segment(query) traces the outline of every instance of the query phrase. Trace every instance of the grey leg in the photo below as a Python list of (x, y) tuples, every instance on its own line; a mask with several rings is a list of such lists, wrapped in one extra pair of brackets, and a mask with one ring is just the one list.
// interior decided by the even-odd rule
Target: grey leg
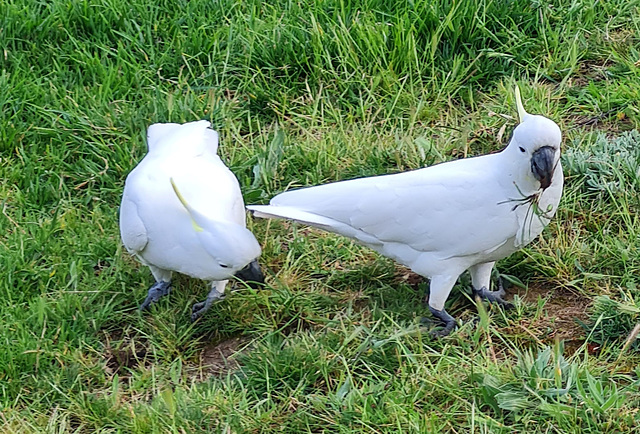
[(156, 281), (156, 283), (150, 287), (146, 298), (139, 308), (141, 311), (148, 309), (151, 304), (157, 302), (162, 297), (170, 293), (170, 284), (172, 275), (171, 271), (162, 269), (146, 263), (140, 258), (139, 259), (149, 267)]
[(472, 292), (473, 298), (479, 297), (483, 300), (502, 305), (506, 308), (512, 307), (513, 306), (502, 298), (505, 294), (503, 286), (502, 279), (498, 280), (498, 291), (490, 291), (491, 272), (495, 262), (477, 264), (469, 268), (472, 279)]
[(196, 303), (192, 307), (191, 322), (195, 321), (210, 309), (211, 305), (215, 302), (223, 299), (225, 295), (224, 294), (225, 287), (229, 280), (222, 281), (212, 282), (212, 287), (205, 301)]
[(156, 302), (162, 297), (170, 293), (170, 282), (166, 281), (161, 281), (156, 283), (148, 290), (148, 294), (144, 301), (139, 307), (140, 311), (148, 309), (151, 304)]
[(444, 328), (439, 330), (434, 330), (430, 332), (431, 336), (436, 337), (443, 337), (449, 335), (456, 325), (455, 319), (447, 313), (444, 307), (446, 299), (447, 299), (455, 283), (458, 275), (445, 275), (433, 276), (430, 282), (429, 305), (429, 309), (433, 316), (437, 318), (444, 323)]
[(491, 291), (484, 287), (478, 290), (472, 287), (472, 292), (474, 299), (477, 297), (488, 302), (498, 304), (502, 306), (506, 309), (512, 308), (514, 305), (507, 301), (502, 298), (506, 293), (503, 287), (502, 279), (500, 277), (498, 280), (498, 291)]
[(444, 328), (439, 330), (431, 330), (430, 335), (437, 338), (442, 337), (448, 336), (455, 327), (456, 325), (455, 319), (447, 313), (445, 309), (439, 310), (434, 309), (433, 307), (429, 306), (429, 309), (432, 315), (437, 318), (444, 323)]

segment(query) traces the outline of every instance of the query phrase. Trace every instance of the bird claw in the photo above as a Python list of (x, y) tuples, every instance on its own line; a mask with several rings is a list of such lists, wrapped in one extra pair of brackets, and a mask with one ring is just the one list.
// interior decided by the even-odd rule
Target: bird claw
[(194, 322), (208, 311), (215, 302), (221, 301), (225, 298), (225, 294), (217, 293), (217, 291), (215, 296), (209, 295), (205, 301), (196, 303), (192, 306), (191, 321)]
[(431, 318), (427, 317), (421, 317), (419, 321), (420, 323), (421, 324), (427, 326), (434, 326), (438, 324), (440, 324)]
[(500, 305), (505, 309), (510, 309), (514, 307), (513, 304), (501, 298), (506, 295), (501, 278), (498, 284), (498, 290), (494, 291), (491, 291), (484, 287), (479, 290), (472, 288), (473, 297), (475, 298), (478, 297), (483, 300)]
[[(429, 306), (429, 309), (433, 316), (437, 318), (440, 322), (444, 323), (444, 327), (441, 329), (432, 330), (428, 333), (434, 338), (439, 338), (447, 336), (452, 332), (456, 325), (455, 319), (444, 310), (437, 310)], [(423, 318), (422, 322), (429, 322), (433, 323), (433, 321), (427, 318)]]
[(453, 330), (455, 326), (455, 323), (451, 324), (449, 324), (445, 325), (445, 327), (441, 329), (432, 330), (428, 333), (432, 338), (436, 338), (436, 339), (448, 336)]
[(160, 281), (162, 282), (156, 282), (153, 286), (149, 288), (147, 296), (141, 305), (140, 304), (139, 310), (142, 311), (149, 309), (150, 305), (157, 302), (162, 297), (169, 294), (171, 289), (170, 282)]
[(192, 306), (191, 321), (194, 322), (200, 317), (208, 310), (210, 306), (206, 306), (206, 301), (204, 302), (200, 302), (196, 303)]

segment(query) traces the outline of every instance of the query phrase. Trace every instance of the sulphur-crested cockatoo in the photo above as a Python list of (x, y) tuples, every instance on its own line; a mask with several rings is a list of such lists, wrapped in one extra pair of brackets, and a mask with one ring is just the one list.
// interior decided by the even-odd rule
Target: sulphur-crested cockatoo
[(556, 211), (563, 188), (563, 174), (560, 162), (561, 131), (556, 123), (544, 116), (526, 114), (516, 87), (516, 99), (520, 120), (507, 147), (498, 153), (453, 161), (418, 170), (403, 173), (344, 181), (282, 193), (274, 197), (267, 206), (247, 206), (258, 217), (291, 219), (351, 238), (410, 268), (415, 272), (430, 279), (429, 307), (432, 314), (444, 323), (444, 329), (433, 334), (442, 336), (449, 334), (455, 326), (455, 319), (445, 311), (445, 303), (459, 275), (466, 270), (470, 270), (474, 294), (490, 301), (504, 304), (503, 291), (490, 291), (490, 275), (495, 262), (511, 254), (531, 241), (542, 231)]
[(174, 271), (211, 282), (211, 289), (205, 301), (195, 304), (192, 309), (192, 320), (196, 319), (208, 310), (213, 302), (223, 297), (226, 284), (234, 275), (248, 281), (263, 282), (264, 278), (257, 260), (261, 250), (253, 234), (247, 229), (244, 203), (237, 179), (217, 155), (218, 135), (206, 120), (183, 124), (153, 124), (148, 129), (148, 153), (127, 177), (120, 210), (120, 222), (121, 236), (126, 249), (149, 267), (156, 281), (140, 308), (144, 309), (169, 292), (172, 273)]

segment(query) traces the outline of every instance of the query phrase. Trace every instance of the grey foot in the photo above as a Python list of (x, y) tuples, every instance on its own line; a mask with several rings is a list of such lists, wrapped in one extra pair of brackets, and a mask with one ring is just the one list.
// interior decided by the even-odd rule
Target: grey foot
[(479, 290), (472, 288), (472, 294), (474, 299), (478, 297), (483, 300), (503, 306), (505, 309), (509, 309), (513, 307), (513, 304), (501, 298), (506, 294), (502, 283), (502, 279), (498, 279), (498, 291), (491, 291), (484, 287)]
[(456, 325), (455, 319), (447, 313), (445, 309), (437, 310), (429, 306), (429, 309), (432, 315), (440, 320), (445, 326), (441, 329), (437, 330), (432, 330), (430, 333), (431, 336), (437, 338), (448, 336), (455, 327)]
[(194, 322), (208, 311), (214, 303), (222, 300), (225, 298), (225, 294), (215, 292), (215, 294), (210, 293), (205, 301), (201, 302), (195, 303), (192, 307), (191, 321)]
[(146, 298), (139, 308), (141, 311), (148, 309), (151, 304), (156, 302), (162, 297), (170, 293), (170, 282), (160, 281), (162, 282), (157, 282), (148, 290), (148, 294)]

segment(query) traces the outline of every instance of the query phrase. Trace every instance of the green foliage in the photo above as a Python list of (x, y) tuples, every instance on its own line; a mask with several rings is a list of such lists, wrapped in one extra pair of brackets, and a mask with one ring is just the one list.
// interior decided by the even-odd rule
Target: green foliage
[(626, 336), (633, 327), (635, 318), (623, 309), (616, 308), (637, 299), (640, 270), (640, 197), (637, 193), (640, 189), (640, 133), (634, 129), (610, 140), (603, 134), (598, 134), (594, 142), (587, 145), (574, 142), (573, 146), (569, 147), (563, 157), (569, 188), (567, 196), (573, 199), (571, 216), (580, 219), (589, 236), (580, 242), (584, 254), (574, 258), (576, 266), (586, 279), (593, 279), (601, 288), (613, 280), (618, 288), (615, 292), (620, 301), (611, 300), (608, 295), (599, 296), (595, 300), (592, 316), (594, 323), (598, 322), (597, 333), (592, 334), (592, 338), (602, 342), (610, 338), (615, 339)]
[[(640, 94), (638, 56), (639, 2), (610, 0), (496, 1), (274, 1), (43, 1), (12, 0), (0, 2), (0, 356), (0, 416), (3, 432), (469, 432), (628, 431), (637, 424), (637, 343), (623, 350), (624, 340), (638, 321), (640, 258), (637, 131)], [(458, 284), (447, 307), (462, 323), (453, 338), (431, 342), (421, 324), (425, 285), (389, 260), (342, 238), (282, 222), (249, 221), (261, 244), (269, 285), (260, 291), (238, 286), (204, 318), (191, 325), (189, 307), (206, 295), (205, 283), (177, 276), (172, 293), (146, 314), (136, 311), (151, 282), (150, 273), (121, 250), (117, 218), (124, 178), (146, 152), (145, 129), (151, 123), (209, 119), (221, 135), (220, 155), (239, 178), (247, 203), (262, 203), (284, 189), (356, 177), (397, 172), (500, 149), (514, 124), (513, 84), (519, 83), (527, 110), (556, 120), (567, 137), (565, 151), (566, 190), (558, 214), (540, 239), (497, 265), (523, 287), (544, 287), (550, 295), (531, 304), (520, 287), (515, 313), (480, 308), (481, 319), (467, 299), (468, 276)], [(546, 330), (535, 323), (574, 319), (571, 313), (550, 310), (561, 287), (593, 306), (583, 322), (590, 339), (603, 347), (594, 355), (582, 344), (573, 356), (545, 349)], [(227, 344), (242, 353), (231, 358), (220, 356)], [(592, 123), (607, 131), (606, 138), (589, 132)]]
[(608, 200), (610, 196), (616, 197), (628, 195), (632, 200), (635, 208), (640, 210), (640, 195), (636, 194), (640, 189), (640, 134), (637, 129), (623, 134), (610, 141), (604, 134), (599, 134), (595, 142), (587, 149), (576, 147), (569, 148), (563, 156), (563, 163), (568, 173), (582, 178), (582, 191), (587, 195), (596, 195), (597, 199)]
[(616, 381), (607, 375), (594, 375), (589, 367), (580, 360), (568, 361), (563, 354), (563, 345), (557, 344), (555, 348), (548, 347), (538, 350), (537, 355), (530, 352), (518, 354), (516, 362), (508, 376), (500, 378), (490, 375), (477, 375), (475, 379), (479, 386), (480, 397), (484, 404), (495, 412), (505, 414), (510, 420), (521, 421), (532, 418), (543, 420), (554, 419), (555, 426), (564, 432), (585, 431), (594, 431), (614, 424), (620, 429), (631, 429), (635, 422), (634, 417), (628, 413), (628, 400), (637, 401), (638, 382), (621, 389), (616, 385)]
[[(592, 315), (596, 325), (591, 336), (594, 341), (601, 343), (605, 342), (609, 339), (623, 339), (627, 337), (636, 324), (640, 323), (640, 300), (637, 289), (630, 285), (626, 292), (621, 290), (621, 301), (615, 300), (606, 295), (595, 297)], [(639, 347), (637, 340), (636, 342), (631, 342), (635, 348)]]

